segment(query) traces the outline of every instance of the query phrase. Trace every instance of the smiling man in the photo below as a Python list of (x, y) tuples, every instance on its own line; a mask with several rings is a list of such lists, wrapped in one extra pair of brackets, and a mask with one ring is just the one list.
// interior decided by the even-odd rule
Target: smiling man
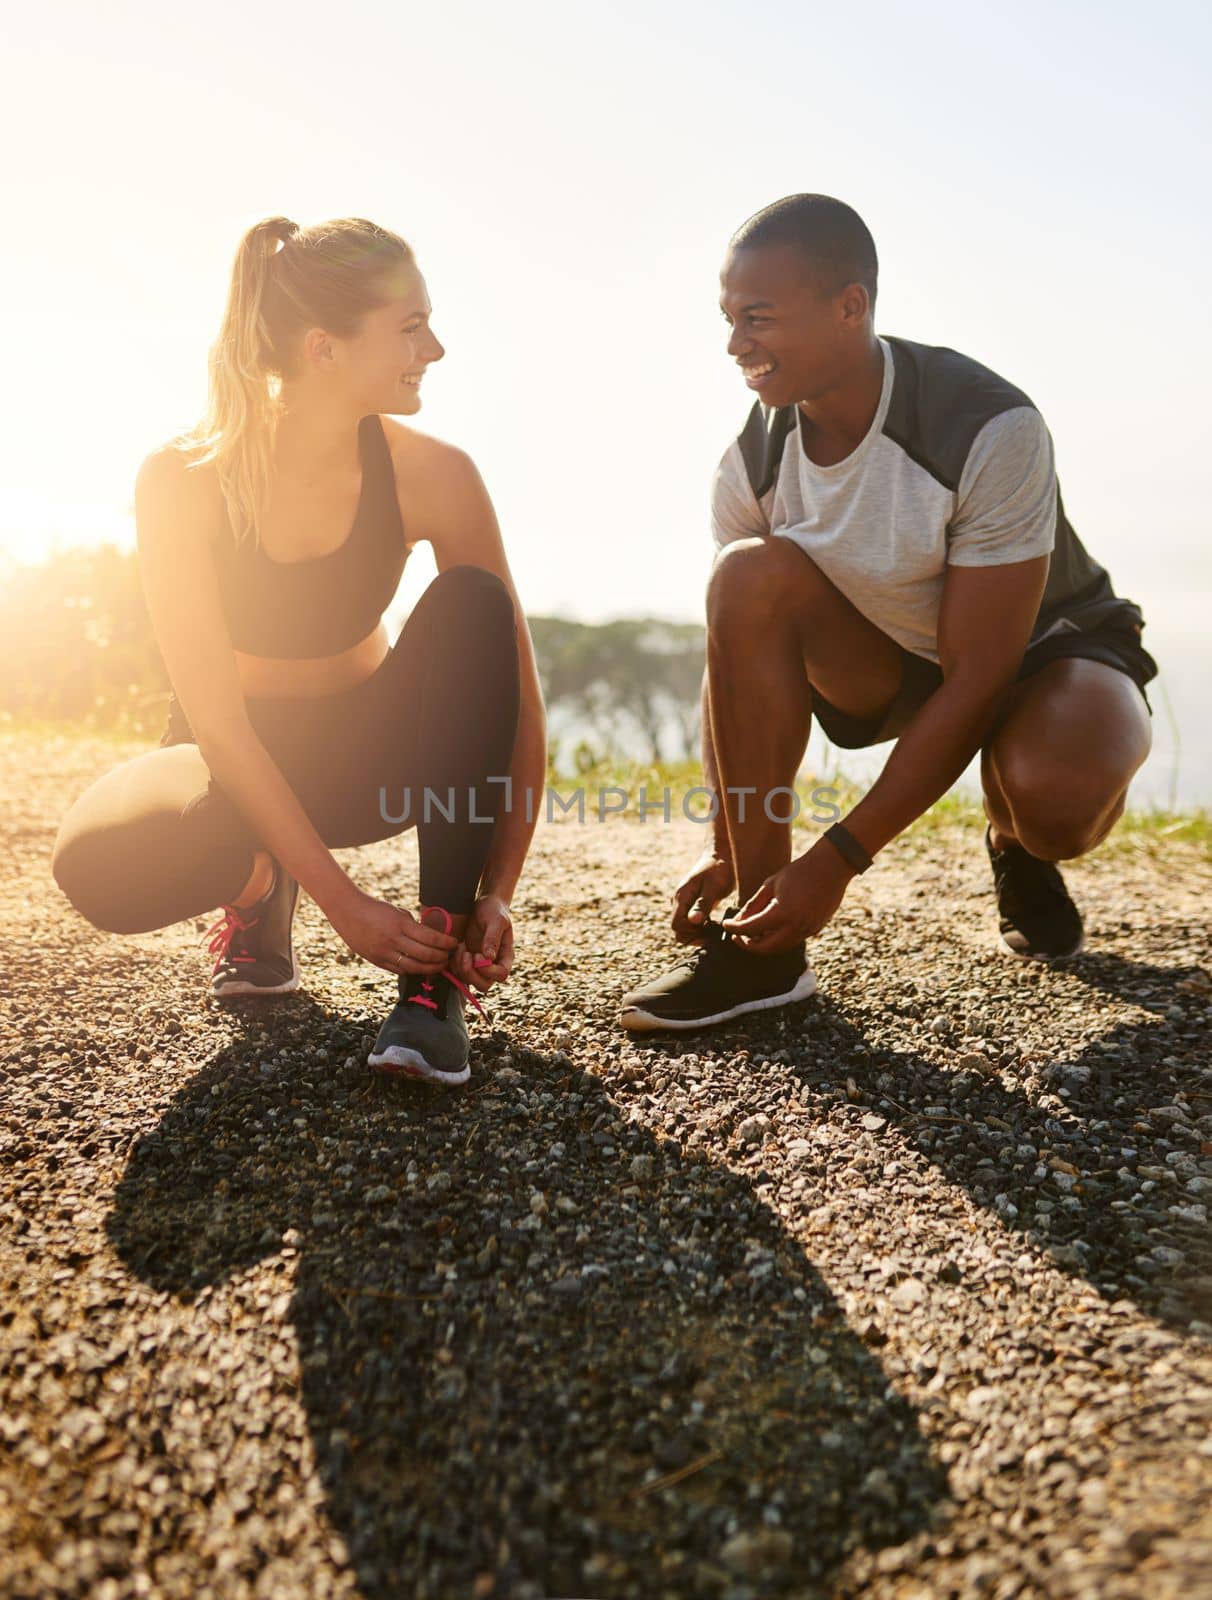
[[(1151, 748), (1151, 710), (1143, 688), (1159, 670), (1140, 642), (1144, 618), (1085, 549), (1063, 513), (1049, 431), (1027, 394), (969, 356), (873, 331), (878, 259), (870, 232), (850, 206), (828, 196), (805, 194), (784, 198), (751, 217), (732, 238), (721, 274), (721, 307), (732, 332), (727, 347), (757, 401), (715, 475), (711, 516), (717, 553), (707, 592), (707, 666), (702, 690), (705, 779), (720, 800), (711, 843), (675, 890), (672, 926), (677, 940), (699, 946), (686, 961), (623, 998), (620, 1021), (631, 1030), (695, 1028), (802, 999), (816, 987), (804, 942), (828, 924), (855, 874), (951, 786), (979, 750), (990, 856), (1002, 941), (1017, 956), (1059, 959), (1083, 948), (1083, 923), (1054, 862), (1081, 856), (1102, 841), (1122, 813), (1128, 784)], [(814, 714), (831, 743), (851, 749), (896, 740), (879, 778), (855, 808), (793, 860), (787, 808)], [(715, 922), (711, 910), (735, 889), (738, 904)]]

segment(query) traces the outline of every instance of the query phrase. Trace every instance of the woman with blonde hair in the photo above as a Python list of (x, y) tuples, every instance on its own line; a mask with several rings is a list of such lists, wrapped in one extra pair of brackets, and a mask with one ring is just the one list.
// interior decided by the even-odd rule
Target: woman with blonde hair
[[(509, 905), (533, 832), (533, 808), (511, 800), (545, 782), (546, 727), (534, 653), (487, 490), (468, 455), (395, 419), (418, 412), (424, 372), (445, 353), (431, 328), (427, 287), (403, 238), (358, 217), (300, 227), (276, 216), (249, 228), (237, 249), (222, 327), (211, 351), (207, 417), (145, 458), (135, 482), (138, 549), (144, 593), (174, 691), (161, 746), (107, 772), (78, 798), (60, 825), (51, 870), (68, 899), (94, 926), (117, 933), (147, 932), (222, 907), (210, 941), (215, 996), (280, 994), (299, 987), (291, 924), (300, 884), (354, 953), (397, 976), (398, 998), (368, 1057), (372, 1068), (451, 1084), (470, 1075), (464, 1000), (508, 977), (514, 957)], [(391, 837), (417, 825), (421, 900), (417, 915), (359, 890), (331, 852)], [(391, 646), (383, 621), (411, 547), (429, 540), (439, 569)]]

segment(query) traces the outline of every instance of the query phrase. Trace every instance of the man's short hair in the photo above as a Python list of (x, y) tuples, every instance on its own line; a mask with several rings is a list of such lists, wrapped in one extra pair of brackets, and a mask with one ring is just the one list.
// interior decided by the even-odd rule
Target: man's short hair
[(878, 265), (875, 243), (865, 223), (848, 204), (826, 195), (807, 193), (787, 196), (763, 208), (743, 223), (730, 240), (730, 250), (785, 245), (798, 250), (809, 264), (810, 270), (823, 293), (836, 294), (849, 283), (858, 282), (866, 288), (872, 307), (876, 300)]

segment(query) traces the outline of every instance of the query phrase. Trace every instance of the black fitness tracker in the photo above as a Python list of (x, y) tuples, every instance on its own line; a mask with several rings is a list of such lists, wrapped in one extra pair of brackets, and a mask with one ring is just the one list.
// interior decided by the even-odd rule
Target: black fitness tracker
[(859, 873), (865, 872), (873, 863), (872, 858), (846, 828), (839, 822), (830, 826), (823, 835), (855, 871)]

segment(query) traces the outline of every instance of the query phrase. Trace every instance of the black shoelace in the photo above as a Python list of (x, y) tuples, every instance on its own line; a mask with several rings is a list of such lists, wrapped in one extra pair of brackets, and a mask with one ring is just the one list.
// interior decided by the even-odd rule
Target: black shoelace
[[(689, 952), (683, 963), (696, 975), (700, 969), (731, 948), (741, 948), (736, 936), (724, 929), (720, 922), (709, 919), (702, 927), (705, 942)], [(725, 912), (726, 916), (736, 915), (736, 908), (731, 907)]]

